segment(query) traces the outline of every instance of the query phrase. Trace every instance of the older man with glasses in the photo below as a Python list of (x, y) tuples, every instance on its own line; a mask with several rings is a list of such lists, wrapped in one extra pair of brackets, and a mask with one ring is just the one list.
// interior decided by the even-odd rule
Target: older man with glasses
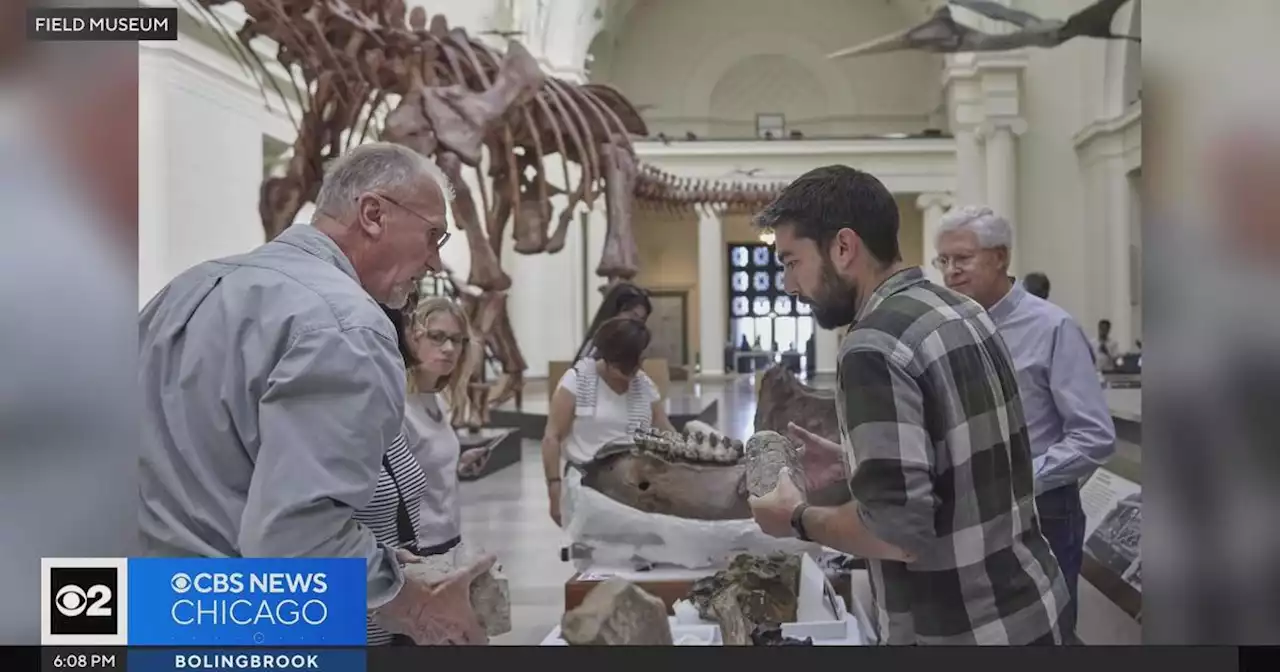
[(439, 247), (447, 238), (448, 183), (435, 166), (415, 151), (380, 143), (361, 146), (335, 161), (321, 186), (312, 223), (294, 225), (274, 240), (246, 254), (202, 263), (176, 277), (145, 307), (140, 316), (140, 372), (144, 405), (140, 482), (142, 539), (148, 555), (178, 557), (345, 557), (362, 559), (367, 567), (368, 606), (389, 629), (426, 642), (483, 640), (469, 603), (469, 581), (492, 565), (491, 556), (434, 586), (405, 578), (397, 551), (379, 542), (352, 515), (374, 496), (385, 450), (401, 432), (405, 405), (405, 370), (392, 323), (378, 304), (401, 308), (421, 277), (440, 268)]
[(1019, 391), (1031, 440), (1037, 506), (1042, 530), (1059, 561), (1072, 601), (1061, 623), (1064, 638), (1072, 641), (1077, 613), (1077, 584), (1083, 553), (1085, 520), (1078, 485), (1115, 452), (1115, 429), (1093, 363), (1089, 339), (1078, 323), (1063, 309), (1028, 292), (1021, 283), (1009, 276), (1012, 230), (1007, 220), (985, 207), (969, 206), (954, 209), (944, 216), (938, 228), (935, 267), (942, 271), (946, 286), (977, 301), (989, 312), (1013, 358), (1018, 375)]

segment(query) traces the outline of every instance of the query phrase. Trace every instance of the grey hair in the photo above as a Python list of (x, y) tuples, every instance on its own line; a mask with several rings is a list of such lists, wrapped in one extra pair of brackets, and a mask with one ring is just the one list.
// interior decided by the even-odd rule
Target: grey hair
[(317, 215), (325, 213), (330, 216), (347, 211), (361, 194), (376, 191), (392, 191), (410, 188), (425, 176), (440, 187), (444, 196), (447, 217), (454, 197), (454, 188), (440, 168), (427, 158), (409, 148), (394, 143), (376, 142), (358, 146), (336, 160), (329, 166), (315, 203)]
[(970, 230), (976, 234), (981, 249), (1004, 247), (1011, 250), (1013, 243), (1012, 227), (1006, 219), (998, 215), (989, 207), (969, 205), (951, 209), (942, 217), (936, 235), (939, 239), (944, 233), (961, 230)]

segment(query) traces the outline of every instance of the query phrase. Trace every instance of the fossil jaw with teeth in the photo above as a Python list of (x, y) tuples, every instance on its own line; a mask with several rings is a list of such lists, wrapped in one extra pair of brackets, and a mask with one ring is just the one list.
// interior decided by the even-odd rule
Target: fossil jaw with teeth
[(635, 444), (640, 450), (655, 454), (666, 459), (675, 459), (695, 463), (728, 465), (737, 464), (745, 453), (743, 443), (715, 433), (705, 434), (701, 431), (677, 433), (650, 428), (636, 432), (634, 439)]

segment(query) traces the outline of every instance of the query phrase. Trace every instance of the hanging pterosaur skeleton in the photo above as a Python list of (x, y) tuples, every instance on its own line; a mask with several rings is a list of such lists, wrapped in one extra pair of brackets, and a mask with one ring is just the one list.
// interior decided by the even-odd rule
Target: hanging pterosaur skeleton
[[(1140, 42), (1139, 36), (1113, 34), (1111, 27), (1115, 14), (1129, 0), (1100, 0), (1065, 19), (1044, 19), (1027, 12), (1011, 8), (994, 1), (974, 0), (953, 0), (942, 6), (925, 22), (906, 30), (830, 54), (827, 58), (836, 59), (907, 50), (925, 51), (935, 53), (994, 52), (1031, 47), (1053, 48), (1077, 37), (1104, 39), (1124, 39)], [(967, 9), (994, 20), (1015, 25), (1019, 30), (1006, 34), (992, 34), (970, 28), (956, 21), (952, 16), (951, 5)]]

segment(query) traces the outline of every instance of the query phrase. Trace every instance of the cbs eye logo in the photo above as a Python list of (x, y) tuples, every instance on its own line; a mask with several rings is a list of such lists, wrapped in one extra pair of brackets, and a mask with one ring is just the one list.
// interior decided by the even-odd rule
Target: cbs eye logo
[(117, 593), (118, 577), (116, 568), (70, 567), (50, 569), (50, 584), (52, 607), (50, 614), (50, 630), (53, 635), (115, 635), (118, 629), (117, 609)]

